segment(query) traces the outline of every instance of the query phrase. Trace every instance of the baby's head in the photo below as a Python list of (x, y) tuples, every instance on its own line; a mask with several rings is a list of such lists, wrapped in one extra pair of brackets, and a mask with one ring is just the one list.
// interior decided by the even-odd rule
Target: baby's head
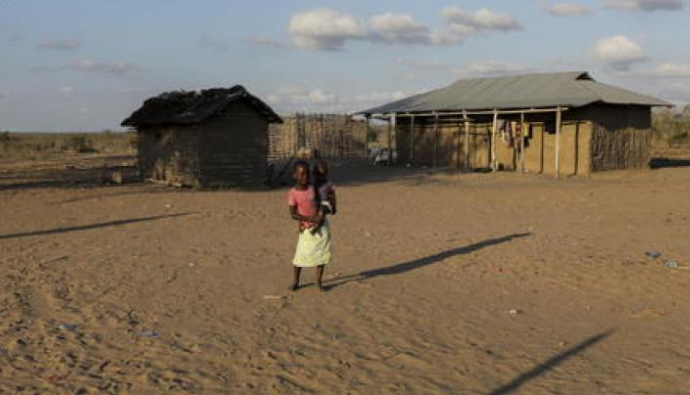
[(300, 160), (295, 163), (293, 167), (293, 178), (298, 186), (306, 186), (309, 181), (309, 166), (307, 162)]
[(316, 179), (320, 179), (323, 180), (327, 179), (328, 175), (328, 166), (326, 161), (324, 160), (321, 160), (317, 161), (314, 167), (314, 175)]

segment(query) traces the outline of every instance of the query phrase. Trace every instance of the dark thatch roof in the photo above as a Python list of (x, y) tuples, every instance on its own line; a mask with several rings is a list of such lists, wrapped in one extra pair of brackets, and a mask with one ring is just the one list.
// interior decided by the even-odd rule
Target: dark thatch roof
[(645, 95), (597, 82), (586, 72), (559, 72), (521, 75), (493, 78), (462, 79), (446, 87), (406, 98), (370, 109), (358, 113), (367, 115), (391, 113), (470, 110), (515, 109), (564, 106), (569, 107), (580, 107), (595, 103), (604, 103), (620, 105), (659, 106), (671, 106), (670, 103)]
[(239, 101), (243, 101), (254, 108), (273, 123), (282, 123), (282, 119), (266, 104), (258, 98), (252, 95), (242, 85), (236, 85), (231, 88), (219, 88), (188, 92), (184, 91), (167, 92), (146, 100), (141, 107), (122, 122), (121, 126), (138, 127), (145, 127), (165, 125), (187, 125), (198, 124), (226, 109), (229, 104)]

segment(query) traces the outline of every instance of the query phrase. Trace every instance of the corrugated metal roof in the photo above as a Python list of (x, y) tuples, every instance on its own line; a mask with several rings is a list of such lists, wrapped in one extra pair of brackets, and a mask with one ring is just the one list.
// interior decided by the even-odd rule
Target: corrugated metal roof
[(556, 73), (531, 74), (494, 78), (462, 79), (444, 88), (413, 96), (360, 112), (366, 115), (372, 114), (414, 112), (470, 110), (515, 109), (553, 107), (557, 106), (580, 107), (597, 102), (626, 105), (663, 106), (670, 106), (670, 103), (645, 95), (597, 82), (586, 72), (562, 72)]

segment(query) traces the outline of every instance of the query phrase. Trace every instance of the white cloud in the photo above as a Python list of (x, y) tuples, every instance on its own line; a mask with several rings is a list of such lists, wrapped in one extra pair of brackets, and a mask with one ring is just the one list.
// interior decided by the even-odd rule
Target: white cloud
[(453, 68), (450, 64), (442, 62), (424, 61), (402, 58), (396, 60), (397, 63), (407, 67), (418, 69), (427, 70), (447, 70)]
[(635, 76), (642, 77), (666, 79), (681, 79), (690, 78), (690, 65), (686, 64), (664, 63), (653, 69), (645, 71), (640, 71), (633, 73)]
[(58, 93), (66, 94), (70, 94), (75, 93), (76, 89), (74, 86), (68, 85), (64, 85), (66, 86), (61, 86), (57, 88)]
[(196, 46), (203, 49), (206, 49), (224, 53), (229, 51), (229, 46), (222, 40), (205, 35), (204, 35), (198, 39), (196, 43)]
[(440, 62), (409, 60), (410, 59), (399, 58), (397, 63), (409, 68), (432, 72), (438, 72), (451, 73), (454, 77), (461, 78), (488, 77), (493, 77), (511, 75), (524, 73), (532, 71), (532, 69), (521, 64), (497, 61), (484, 61), (472, 62), (456, 65)]
[(261, 46), (276, 49), (287, 49), (288, 47), (286, 44), (265, 36), (255, 36), (247, 39), (247, 42), (253, 45)]
[(356, 95), (354, 99), (355, 102), (368, 104), (375, 103), (384, 103), (399, 100), (409, 96), (409, 95), (404, 92), (400, 90), (394, 91), (372, 92), (365, 94)]
[(519, 64), (496, 61), (485, 61), (481, 62), (473, 62), (462, 65), (454, 69), (455, 75), (461, 78), (486, 77), (493, 77), (506, 76), (524, 73), (532, 71), (529, 67)]
[(544, 4), (543, 9), (551, 15), (556, 16), (566, 16), (587, 15), (591, 15), (591, 11), (585, 6), (580, 4), (572, 3), (557, 3), (553, 4)]
[(685, 0), (609, 0), (605, 2), (606, 8), (625, 11), (641, 11), (645, 12), (664, 11), (672, 11), (684, 9), (685, 4)]
[(431, 36), (429, 28), (422, 24), (414, 20), (412, 16), (408, 14), (399, 14), (387, 13), (385, 14), (373, 16), (370, 20), (370, 26), (372, 30), (372, 39), (378, 41), (394, 44), (427, 44), (431, 43)]
[(339, 102), (339, 98), (336, 94), (327, 92), (319, 88), (309, 89), (294, 87), (282, 89), (279, 93), (268, 95), (267, 101), (282, 111), (320, 111), (335, 108)]
[(84, 72), (108, 74), (120, 76), (133, 76), (140, 72), (140, 68), (132, 64), (120, 62), (102, 62), (90, 60), (87, 59), (76, 62), (68, 66), (69, 69)]
[(453, 30), (468, 33), (472, 33), (482, 31), (503, 31), (503, 32), (523, 29), (519, 22), (509, 15), (496, 13), (485, 8), (480, 9), (474, 12), (464, 10), (456, 6), (451, 6), (443, 9), (441, 13), (442, 18), (448, 23)]
[(591, 50), (597, 60), (606, 64), (615, 71), (627, 71), (634, 64), (648, 59), (644, 54), (642, 49), (639, 45), (623, 35), (617, 35), (599, 40)]
[(81, 42), (77, 40), (53, 39), (49, 39), (51, 40), (47, 40), (40, 42), (37, 46), (38, 48), (45, 49), (57, 50), (66, 51), (76, 50), (81, 46)]
[(341, 49), (346, 40), (366, 38), (367, 33), (364, 24), (348, 14), (328, 9), (317, 9), (293, 15), (289, 24), (288, 31), (292, 35), (294, 44), (299, 47), (314, 50), (337, 50)]
[(360, 40), (378, 43), (392, 44), (443, 45), (457, 45), (469, 36), (488, 31), (498, 31), (505, 32), (522, 29), (521, 25), (511, 15), (495, 13), (487, 9), (483, 9), (473, 12), (464, 11), (458, 7), (446, 7), (441, 14), (443, 24), (437, 28), (431, 28), (417, 21), (409, 14), (385, 13), (373, 16), (365, 23), (348, 14), (328, 9), (318, 9), (293, 15), (288, 29), (295, 46), (313, 50), (340, 50), (348, 40)]

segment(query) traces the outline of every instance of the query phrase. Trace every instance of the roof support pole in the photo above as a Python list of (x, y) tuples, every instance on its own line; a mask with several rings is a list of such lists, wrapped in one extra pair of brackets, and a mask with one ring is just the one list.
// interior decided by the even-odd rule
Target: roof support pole
[(393, 115), (392, 113), (389, 117), (388, 121), (387, 136), (387, 141), (386, 145), (388, 152), (388, 164), (390, 164), (391, 160), (391, 151), (392, 127)]
[(393, 164), (393, 131), (396, 126), (396, 113), (392, 113), (390, 117), (388, 132), (388, 164), (391, 165)]
[(562, 114), (559, 106), (556, 113), (556, 136), (555, 159), (555, 176), (558, 180), (560, 176), (560, 140), (561, 128)]
[[(469, 170), (469, 136), (470, 122), (466, 120), (464, 124), (464, 162), (465, 170)], [(463, 112), (463, 118), (467, 119), (466, 111), (464, 109)]]
[(412, 165), (414, 161), (414, 128), (415, 118), (413, 114), (411, 117), (410, 127), (409, 150), (409, 158), (408, 158), (410, 165)]
[(438, 113), (434, 113), (434, 123), (433, 134), (434, 132), (433, 139), (433, 167), (437, 167), (437, 156), (438, 134)]
[(526, 127), (525, 122), (525, 116), (524, 112), (520, 114), (520, 169), (520, 173), (524, 173), (524, 166), (525, 146)]
[(494, 109), (493, 116), (493, 121), (491, 141), (491, 167), (493, 172), (497, 171), (497, 160), (496, 149), (497, 151), (496, 142), (498, 114), (497, 109)]
[(461, 135), (461, 131), (460, 122), (458, 122), (456, 126), (457, 126), (457, 131), (454, 133), (456, 141), (455, 160), (456, 168), (460, 168), (461, 166)]
[(369, 140), (370, 119), (371, 118), (368, 114), (366, 117), (366, 126), (365, 130), (364, 139), (363, 137), (364, 145), (363, 150), (364, 158), (368, 160), (369, 151), (368, 150), (369, 143), (368, 138)]

